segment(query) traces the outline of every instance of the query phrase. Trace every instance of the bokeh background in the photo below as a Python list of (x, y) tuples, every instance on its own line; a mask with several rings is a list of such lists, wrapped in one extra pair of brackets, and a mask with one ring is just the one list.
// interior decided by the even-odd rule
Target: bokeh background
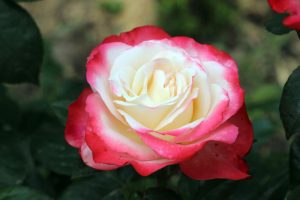
[[(65, 121), (66, 110), (63, 110), (67, 104), (74, 100), (86, 85), (85, 74), (85, 62), (92, 48), (101, 42), (106, 36), (126, 31), (138, 26), (152, 24), (160, 26), (173, 36), (183, 35), (195, 38), (199, 42), (213, 45), (229, 53), (238, 63), (241, 83), (246, 92), (246, 101), (249, 114), (254, 126), (255, 136), (255, 142), (252, 150), (247, 158), (250, 168), (251, 179), (244, 181), (194, 181), (176, 173), (175, 167), (170, 167), (147, 178), (138, 178), (134, 171), (130, 167), (113, 173), (117, 177), (125, 178), (128, 182), (117, 187), (120, 191), (129, 191), (126, 197), (138, 199), (149, 188), (164, 185), (177, 193), (184, 199), (284, 199), (288, 186), (288, 145), (279, 116), (278, 107), (283, 86), (292, 70), (296, 68), (299, 63), (300, 47), (296, 32), (292, 32), (282, 36), (275, 36), (265, 30), (264, 25), (272, 14), (266, 0), (121, 0), (86, 0), (82, 1), (74, 0), (43, 0), (34, 2), (21, 4), (33, 17), (38, 25), (43, 36), (45, 52), (44, 61), (40, 75), (40, 87), (29, 84), (7, 85), (10, 97), (17, 101), (22, 113), (19, 120), (23, 128), (22, 132), (29, 132), (33, 135), (32, 146), (29, 151), (34, 155), (31, 161), (32, 167), (21, 184), (31, 187), (48, 195), (53, 198), (70, 199), (97, 199), (108, 194), (99, 192), (101, 183), (93, 183), (97, 172), (87, 169), (73, 170), (75, 164), (71, 157), (76, 157), (77, 152), (67, 146), (63, 140), (63, 122), (58, 125), (58, 121)], [(79, 194), (79, 191), (86, 190), (92, 195), (94, 191), (92, 187), (99, 193), (98, 198), (89, 196), (83, 192)], [(43, 139), (45, 134), (51, 135), (53, 139)], [(166, 178), (164, 171), (171, 177)], [(162, 183), (159, 179), (168, 180)]]

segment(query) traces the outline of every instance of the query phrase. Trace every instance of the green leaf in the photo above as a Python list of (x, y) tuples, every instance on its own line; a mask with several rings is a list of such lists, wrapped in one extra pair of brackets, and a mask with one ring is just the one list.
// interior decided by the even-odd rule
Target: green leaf
[(291, 145), (290, 150), (290, 181), (294, 186), (296, 185), (300, 185), (300, 136), (298, 135), (294, 140)]
[(74, 181), (63, 193), (59, 200), (81, 200), (86, 199), (90, 200), (109, 199), (123, 199), (121, 198), (120, 197), (120, 192), (119, 190), (122, 185), (116, 177), (111, 174), (106, 172), (102, 172), (101, 175), (97, 175), (97, 176), (92, 178)]
[(21, 138), (17, 135), (13, 134), (10, 132), (0, 132), (0, 138), (1, 136), (0, 143), (0, 185), (10, 185), (19, 184), (23, 182), (27, 173), (27, 169), (28, 163), (25, 156), (23, 146), (24, 148)]
[(58, 128), (59, 124), (50, 125), (46, 126), (40, 128), (37, 134), (34, 135), (32, 141), (32, 145), (34, 156), (44, 167), (59, 174), (68, 175), (72, 175), (73, 172), (78, 169), (81, 162), (79, 155), (76, 149), (67, 144), (64, 138), (64, 132), (62, 128)]
[(300, 94), (299, 90), (300, 86), (300, 67), (296, 68), (298, 69), (295, 69), (288, 79), (283, 89), (283, 93), (281, 98), (280, 107), (280, 114), (285, 130), (287, 139), (288, 138), (297, 133), (300, 133)]
[(156, 187), (157, 188), (150, 188), (145, 191), (143, 198), (145, 200), (167, 200), (165, 199), (172, 200), (180, 200), (181, 198), (177, 193), (172, 190), (169, 189)]
[(280, 14), (274, 13), (272, 17), (272, 18), (269, 19), (265, 24), (266, 29), (270, 32), (277, 35), (280, 35), (289, 33), (292, 29), (290, 29), (284, 26), (282, 22), (283, 20), (286, 16), (286, 14)]
[(60, 102), (56, 102), (52, 104), (51, 103), (51, 107), (55, 114), (63, 125), (67, 124), (66, 123), (66, 121), (68, 113), (68, 106), (73, 102), (69, 101), (58, 101)]
[(11, 0), (2, 0), (0, 3), (0, 28), (1, 32), (0, 37), (0, 72), (0, 82), (13, 83), (18, 83), (25, 82), (38, 84), (38, 77), (43, 56), (43, 48), (41, 35), (37, 26), (29, 14), (25, 10)]
[(0, 188), (0, 200), (49, 200), (52, 199), (40, 193), (29, 188), (28, 188), (21, 186), (9, 186), (11, 187), (6, 187)]

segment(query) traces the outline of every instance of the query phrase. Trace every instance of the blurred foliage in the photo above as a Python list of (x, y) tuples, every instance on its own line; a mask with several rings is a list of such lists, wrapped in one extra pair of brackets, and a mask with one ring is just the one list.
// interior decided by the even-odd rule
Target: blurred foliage
[(111, 1), (107, 1), (103, 2), (100, 4), (101, 8), (108, 12), (112, 14), (117, 14), (121, 12), (123, 7), (122, 6), (122, 1), (118, 0), (109, 0)]
[[(66, 68), (53, 55), (53, 48), (51, 38), (44, 38), (44, 52), (39, 32), (33, 20), (26, 11), (12, 1), (6, 0), (0, 2), (0, 54), (1, 83), (22, 83), (26, 82), (37, 83), (38, 77), (40, 83), (38, 87), (19, 85), (20, 91), (8, 84), (0, 85), (0, 158), (0, 200), (9, 199), (39, 200), (56, 199), (60, 200), (105, 199), (140, 199), (233, 200), (298, 200), (300, 195), (300, 147), (298, 130), (299, 122), (299, 69), (294, 72), (285, 87), (281, 103), (280, 98), (282, 89), (275, 77), (274, 66), (281, 58), (280, 54), (291, 54), (287, 49), (291, 44), (287, 37), (279, 38), (271, 35), (256, 42), (244, 38), (250, 34), (246, 28), (245, 17), (235, 1), (200, 0), (158, 0), (158, 24), (172, 35), (186, 35), (204, 43), (212, 43), (222, 49), (230, 51), (239, 64), (241, 82), (246, 90), (246, 104), (255, 129), (255, 143), (247, 159), (252, 177), (246, 180), (238, 181), (217, 180), (203, 181), (192, 180), (181, 174), (178, 166), (169, 166), (147, 177), (141, 177), (129, 166), (111, 172), (97, 171), (83, 165), (77, 151), (66, 144), (63, 132), (68, 106), (87, 85), (83, 75), (77, 76), (66, 76)], [(123, 1), (99, 1), (99, 6), (108, 13), (116, 15), (124, 10)], [(284, 138), (283, 129), (279, 117), (278, 108), (281, 104), (281, 114), (288, 136), (294, 135), (288, 153), (288, 143)], [(272, 19), (267, 24), (267, 29), (277, 33), (283, 33), (282, 27), (277, 28), (278, 19)], [(263, 23), (259, 20), (261, 16), (254, 16), (254, 21), (263, 31)]]
[(159, 14), (160, 18), (159, 23), (166, 31), (172, 35), (183, 35), (192, 37), (199, 41), (204, 41), (202, 42), (208, 43), (214, 39), (216, 32), (220, 33), (222, 32), (219, 39), (224, 39), (230, 36), (233, 40), (236, 33), (235, 25), (239, 23), (239, 18), (236, 11), (237, 9), (234, 1), (225, 1), (213, 0), (207, 1), (189, 0), (191, 1), (183, 0), (176, 0), (172, 1), (164, 0), (159, 0), (160, 5), (159, 8)]

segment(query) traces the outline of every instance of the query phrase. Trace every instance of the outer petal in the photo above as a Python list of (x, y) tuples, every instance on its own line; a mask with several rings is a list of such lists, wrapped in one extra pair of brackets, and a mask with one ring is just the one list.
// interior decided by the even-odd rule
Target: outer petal
[(228, 122), (233, 124), (239, 127), (239, 133), (238, 137), (236, 141), (232, 146), (233, 150), (234, 148), (236, 152), (239, 156), (245, 156), (249, 151), (252, 145), (253, 141), (253, 128), (251, 122), (248, 117), (245, 105), (243, 105), (243, 106), (236, 115), (228, 120)]
[(100, 163), (96, 163), (94, 162), (92, 152), (85, 142), (84, 142), (80, 150), (80, 154), (85, 164), (93, 168), (100, 170), (111, 170), (116, 169), (120, 166), (115, 165), (105, 164)]
[(136, 170), (139, 174), (143, 176), (147, 176), (166, 166), (173, 164), (178, 163), (177, 161), (165, 159), (151, 160), (141, 161), (143, 160), (137, 160), (132, 158), (128, 155), (123, 153), (119, 153), (114, 151), (108, 146), (96, 135), (90, 132), (87, 132), (86, 136), (87, 144), (89, 145), (83, 144), (86, 146), (82, 150), (83, 153), (81, 153), (83, 159), (86, 164), (94, 168), (104, 170), (110, 170), (118, 168), (123, 166), (127, 164), (131, 164)]
[(126, 50), (131, 47), (123, 43), (109, 43), (107, 44), (101, 44), (93, 50), (90, 56), (86, 65), (87, 67), (87, 80), (90, 85), (95, 91), (99, 93), (105, 104), (112, 114), (120, 120), (122, 118), (118, 114), (114, 105), (113, 104), (112, 94), (108, 79), (109, 77), (110, 69), (114, 62), (117, 57)]
[(82, 144), (83, 142), (86, 125), (88, 116), (86, 112), (85, 111), (86, 99), (88, 95), (92, 93), (92, 90), (88, 88), (88, 89), (83, 90), (83, 91), (75, 102), (72, 103), (68, 108), (68, 116), (66, 124), (65, 133), (65, 138), (68, 143), (72, 146), (79, 148)]
[(102, 139), (97, 136), (93, 131), (92, 133), (92, 128), (88, 128), (85, 135), (86, 143), (91, 150), (93, 155), (93, 160), (97, 163), (109, 164), (110, 165), (122, 166), (126, 164), (128, 159), (126, 155), (123, 155), (114, 151), (112, 151), (110, 147), (105, 144)]
[(231, 179), (235, 180), (247, 178), (248, 177), (246, 164), (240, 159), (230, 147), (223, 144), (215, 142), (210, 142), (212, 143), (207, 144), (204, 149), (200, 151), (191, 159), (180, 164), (181, 169), (183, 173), (190, 177), (194, 179), (200, 180), (217, 179), (215, 178), (227, 179)]
[(164, 158), (172, 160), (176, 160), (179, 162), (186, 159), (202, 149), (205, 144), (209, 141), (219, 141), (230, 144), (235, 142), (238, 134), (238, 130), (236, 126), (228, 123), (224, 123), (224, 124), (210, 134), (210, 136), (203, 138), (195, 143), (187, 144), (180, 144), (174, 143), (160, 139), (148, 133), (139, 133), (143, 141), (159, 155)]
[(121, 33), (119, 36), (115, 35), (110, 36), (104, 39), (105, 40), (101, 43), (121, 42), (125, 43), (129, 45), (136, 45), (144, 41), (151, 40), (158, 40), (171, 37), (165, 32), (165, 31), (159, 28), (154, 26), (149, 25), (147, 26), (138, 27), (130, 31)]
[(205, 147), (189, 160), (180, 163), (180, 167), (184, 173), (194, 179), (201, 180), (213, 179), (217, 178), (238, 180), (239, 179), (243, 179), (249, 177), (247, 173), (248, 169), (245, 163), (242, 158), (249, 150), (251, 146), (253, 138), (253, 132), (252, 127), (244, 107), (242, 107), (240, 111), (233, 117), (229, 121), (239, 127), (239, 135), (235, 143), (231, 145), (218, 142), (212, 142), (208, 143)]
[(96, 82), (98, 77), (104, 77), (104, 76), (108, 78), (111, 66), (112, 66), (117, 57), (125, 51), (131, 47), (123, 43), (118, 42), (114, 42), (114, 43), (105, 44), (101, 44), (94, 48), (89, 57), (86, 65), (87, 69), (87, 79), (90, 85), (95, 87), (96, 89), (95, 84)]

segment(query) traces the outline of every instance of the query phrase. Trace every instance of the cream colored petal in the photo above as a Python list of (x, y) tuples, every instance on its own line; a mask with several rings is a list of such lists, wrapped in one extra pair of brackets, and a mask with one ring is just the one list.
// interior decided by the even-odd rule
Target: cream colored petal
[(173, 108), (173, 109), (159, 125), (156, 129), (157, 130), (161, 131), (174, 130), (191, 122), (193, 115), (193, 101), (198, 95), (198, 89), (194, 89), (182, 102), (179, 103), (177, 107)]
[(211, 105), (211, 92), (210, 87), (211, 87), (207, 76), (206, 74), (201, 72), (200, 74), (199, 72), (195, 78), (195, 87), (198, 87), (199, 89), (199, 94), (195, 100), (194, 101), (194, 110), (193, 121), (206, 116), (208, 113), (210, 109)]
[(173, 106), (171, 105), (162, 105), (155, 107), (148, 107), (144, 105), (138, 104), (133, 104), (121, 101), (114, 101), (115, 104), (118, 109), (121, 110), (131, 116), (141, 124), (145, 127), (146, 127), (153, 130), (158, 124), (166, 114), (170, 110), (171, 110)]

